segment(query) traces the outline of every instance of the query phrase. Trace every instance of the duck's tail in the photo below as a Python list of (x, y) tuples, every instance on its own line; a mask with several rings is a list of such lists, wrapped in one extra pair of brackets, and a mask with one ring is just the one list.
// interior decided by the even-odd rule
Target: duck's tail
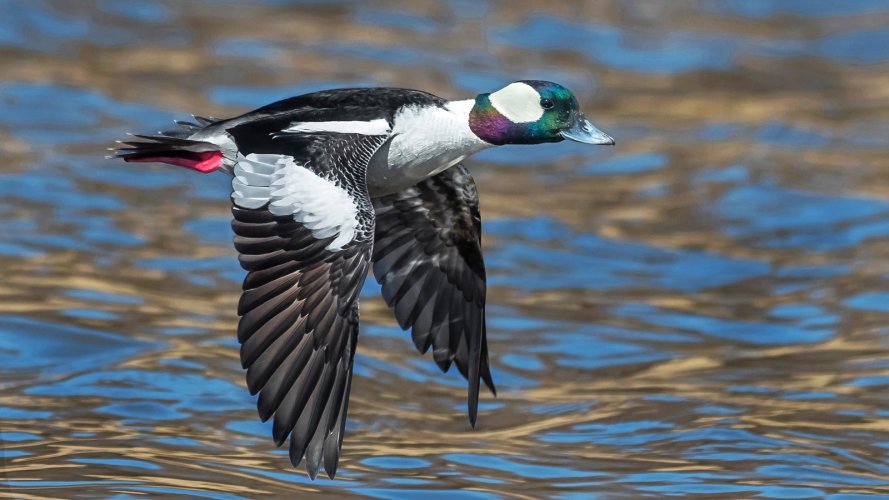
[(201, 124), (189, 122), (175, 121), (180, 128), (173, 130), (160, 132), (156, 135), (128, 134), (137, 140), (118, 141), (119, 146), (110, 149), (115, 153), (108, 158), (121, 158), (128, 162), (160, 162), (184, 167), (207, 173), (217, 170), (222, 167), (223, 153), (218, 145), (210, 142), (190, 139), (195, 133), (216, 122), (216, 119), (194, 117)]

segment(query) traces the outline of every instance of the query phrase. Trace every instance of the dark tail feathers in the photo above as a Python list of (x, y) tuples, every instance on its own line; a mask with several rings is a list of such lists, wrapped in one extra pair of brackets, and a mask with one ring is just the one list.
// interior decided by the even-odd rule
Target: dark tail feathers
[(180, 128), (173, 130), (161, 132), (157, 135), (151, 135), (129, 134), (133, 137), (142, 140), (118, 141), (120, 146), (111, 149), (115, 153), (111, 158), (121, 158), (128, 162), (160, 162), (189, 168), (206, 173), (219, 169), (222, 165), (223, 154), (217, 145), (209, 142), (187, 139), (192, 135), (219, 120), (194, 116), (199, 123), (176, 121)]

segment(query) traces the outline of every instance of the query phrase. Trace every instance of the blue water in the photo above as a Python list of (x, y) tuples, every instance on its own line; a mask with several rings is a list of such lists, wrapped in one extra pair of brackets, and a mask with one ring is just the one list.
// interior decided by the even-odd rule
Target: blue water
[[(408, 2), (32, 1), (0, 0), (0, 254), (5, 263), (0, 289), (0, 464), (4, 485), (16, 496), (136, 498), (144, 495), (219, 498), (329, 495), (381, 498), (551, 498), (674, 496), (853, 499), (889, 496), (889, 245), (886, 82), (889, 9), (885, 2), (770, 1), (638, 2), (542, 5), (457, 1), (418, 5)], [(235, 308), (242, 274), (230, 242), (228, 178), (157, 165), (120, 163), (102, 158), (123, 133), (162, 130), (190, 114), (230, 116), (280, 98), (335, 86), (402, 85), (461, 99), (520, 78), (554, 79), (574, 89), (591, 121), (618, 139), (615, 148), (590, 148), (576, 143), (491, 149), (470, 161), (480, 191), (489, 286), (488, 337), (498, 396), (482, 395), (478, 428), (470, 430), (465, 414), (465, 382), (454, 370), (444, 375), (395, 325), (372, 279), (362, 289), (362, 323), (347, 433), (337, 479), (311, 481), (271, 442), (271, 424), (259, 422), (238, 361)]]

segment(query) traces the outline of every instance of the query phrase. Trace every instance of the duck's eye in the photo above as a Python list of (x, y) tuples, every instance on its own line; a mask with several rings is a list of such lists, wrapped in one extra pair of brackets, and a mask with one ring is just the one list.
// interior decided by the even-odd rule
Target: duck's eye
[(540, 104), (543, 109), (551, 109), (554, 107), (554, 103), (551, 99), (545, 98), (540, 100)]

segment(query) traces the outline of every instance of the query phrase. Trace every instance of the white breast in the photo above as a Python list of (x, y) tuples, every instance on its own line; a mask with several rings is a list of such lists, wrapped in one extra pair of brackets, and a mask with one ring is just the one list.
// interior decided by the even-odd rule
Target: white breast
[(432, 106), (423, 107), (415, 106), (404, 107), (395, 115), (391, 142), (379, 151), (369, 165), (367, 181), (372, 196), (378, 196), (407, 188), (454, 165), (466, 157), (492, 145), (478, 138), (469, 127), (469, 113), (474, 104), (474, 100), (451, 101), (443, 108)]
[(292, 217), (310, 230), (316, 239), (336, 237), (326, 248), (335, 252), (354, 239), (358, 224), (358, 207), (348, 192), (331, 180), (319, 176), (310, 170), (295, 163), (292, 157), (283, 155), (259, 154), (250, 154), (245, 157), (239, 154), (234, 170), (232, 199), (237, 206), (250, 209), (257, 209), (268, 203), (268, 210), (275, 215)]

